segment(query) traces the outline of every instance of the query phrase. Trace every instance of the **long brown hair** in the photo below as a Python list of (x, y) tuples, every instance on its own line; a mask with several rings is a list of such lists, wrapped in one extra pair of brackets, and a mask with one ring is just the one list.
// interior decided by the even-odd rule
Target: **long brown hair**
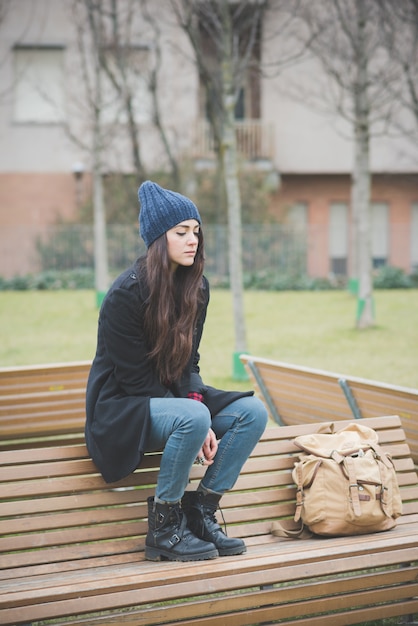
[(150, 349), (149, 356), (153, 361), (161, 381), (166, 384), (179, 379), (191, 355), (194, 331), (201, 306), (203, 302), (202, 281), (204, 262), (204, 242), (201, 228), (199, 234), (199, 243), (193, 266), (179, 266), (173, 273), (168, 252), (166, 234), (158, 238), (148, 249), (146, 260), (146, 270), (149, 292), (144, 317), (144, 325)]

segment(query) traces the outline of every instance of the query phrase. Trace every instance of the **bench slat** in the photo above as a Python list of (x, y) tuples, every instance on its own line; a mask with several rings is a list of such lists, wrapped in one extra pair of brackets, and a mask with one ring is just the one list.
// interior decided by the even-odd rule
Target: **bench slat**
[[(193, 596), (199, 593), (208, 593), (208, 581), (213, 591), (219, 591), (219, 585), (228, 590), (241, 589), (246, 586), (243, 581), (248, 580), (249, 586), (304, 579), (317, 575), (322, 576), (346, 571), (348, 560), (352, 571), (363, 571), (371, 567), (376, 568), (395, 563), (400, 558), (410, 563), (410, 555), (407, 554), (409, 538), (407, 528), (400, 527), (389, 533), (380, 533), (373, 536), (374, 548), (372, 554), (370, 550), (370, 536), (365, 540), (357, 542), (355, 537), (320, 540), (298, 540), (297, 545), (301, 547), (295, 552), (295, 543), (280, 552), (272, 550), (249, 553), (238, 560), (229, 558), (207, 562), (190, 562), (177, 567), (170, 563), (165, 562), (153, 564), (144, 560), (139, 568), (133, 563), (120, 570), (116, 565), (111, 571), (92, 569), (81, 569), (64, 581), (61, 577), (51, 576), (34, 577), (26, 582), (32, 599), (37, 596), (40, 600), (49, 593), (52, 587), (62, 590), (61, 594), (72, 592), (75, 598), (81, 584), (86, 592), (89, 586), (104, 597), (126, 585), (134, 590), (144, 588), (152, 583), (173, 585), (171, 600), (182, 596), (184, 592)], [(29, 594), (13, 581), (9, 582), (5, 581), (0, 592), (0, 607), (6, 607), (16, 603), (23, 604)], [(159, 599), (158, 590), (151, 589), (147, 600)], [(193, 582), (200, 569), (201, 576), (194, 589), (186, 589)], [(101, 583), (107, 579), (109, 583), (102, 590)], [(175, 589), (174, 585), (185, 585), (183, 590)], [(232, 564), (239, 561), (239, 565), (235, 571)], [(229, 581), (223, 580), (225, 576), (230, 576)], [(330, 570), (331, 564), (336, 569)], [(327, 544), (324, 550), (323, 541)], [(139, 555), (138, 563), (142, 560)], [(289, 564), (289, 557), (293, 562)]]
[(40, 438), (44, 439), (46, 445), (53, 445), (62, 435), (83, 433), (85, 418), (85, 391), (91, 364), (90, 360), (72, 363), (5, 368), (0, 368), (0, 449), (14, 449), (18, 441), (20, 446), (30, 448)]
[[(298, 589), (271, 590), (255, 592), (250, 595), (236, 597), (231, 605), (237, 613), (236, 615), (228, 615), (228, 624), (242, 625), (249, 622), (250, 617), (255, 615), (251, 612), (248, 616), (244, 613), (258, 606), (282, 602), (285, 607), (285, 602), (302, 602), (306, 597), (306, 586)], [(338, 594), (346, 589), (346, 581), (337, 580), (328, 581), (326, 586), (321, 583), (314, 583), (313, 587), (320, 598), (324, 596), (327, 599)], [(179, 624), (178, 619), (193, 619), (196, 614), (196, 608), (187, 604), (175, 605), (170, 608), (170, 619)], [(131, 615), (119, 614), (115, 620), (111, 621), (106, 617), (106, 624), (120, 624), (124, 626), (135, 626), (142, 623), (141, 613), (136, 612)], [(209, 601), (200, 601), (199, 610), (207, 614), (216, 610), (220, 613), (224, 610), (224, 601), (218, 598), (214, 598)], [(167, 608), (159, 608), (153, 610), (152, 615), (148, 615), (147, 624), (158, 624), (163, 622), (167, 625)], [(351, 591), (361, 591), (365, 586), (366, 582), (363, 577), (356, 577), (348, 581)], [(84, 620), (80, 622), (85, 626), (93, 626), (104, 621), (100, 620)], [(403, 576), (402, 571), (402, 576), (397, 577), (397, 584), (406, 584), (412, 579)], [(270, 619), (276, 619), (279, 611), (276, 605), (273, 615)], [(387, 582), (384, 575), (380, 580), (382, 587)], [(383, 575), (376, 573), (376, 578)], [(69, 626), (75, 622), (68, 621)], [(299, 608), (298, 613), (302, 613)]]
[[(243, 626), (248, 625), (253, 626), (255, 618), (258, 623), (271, 623), (280, 615), (281, 619), (296, 617), (297, 621), (286, 621), (287, 624), (301, 624), (299, 616), (309, 611), (332, 611), (351, 608), (352, 603), (351, 597), (339, 598), (333, 597), (331, 601), (328, 599), (299, 601), (297, 605), (291, 607), (287, 604), (282, 605), (278, 604), (273, 608), (250, 608), (245, 615), (240, 609), (233, 615), (220, 615), (206, 618), (204, 622), (205, 626), (212, 625), (224, 626), (226, 620), (233, 626)], [(187, 611), (188, 605), (177, 607), (175, 612), (181, 620), (162, 622), (167, 626), (190, 625), (191, 611)], [(333, 626), (348, 623), (344, 621), (339, 621), (337, 616), (333, 615), (333, 621), (325, 615), (325, 622), (317, 618), (305, 618), (302, 624), (319, 624), (328, 623)], [(385, 609), (374, 607), (371, 614), (375, 619), (388, 617), (387, 611), (389, 607), (385, 604)], [(404, 588), (401, 594), (399, 594), (398, 601), (409, 598), (414, 592), (414, 584)], [(161, 610), (158, 616), (154, 616), (152, 622), (147, 619), (146, 624), (159, 624), (161, 617), (167, 619), (167, 617), (173, 619), (172, 615), (167, 616), (167, 611)], [(383, 594), (382, 590), (378, 590), (376, 595), (386, 600), (392, 600), (397, 605), (396, 590), (388, 597)], [(128, 624), (135, 626), (145, 622), (139, 621), (106, 621), (105, 624)], [(415, 603), (411, 601), (404, 606), (405, 614), (413, 609)], [(367, 603), (369, 596), (363, 592), (363, 601)], [(99, 618), (99, 621), (86, 623), (90, 624), (103, 623)], [(356, 614), (361, 618), (362, 614), (360, 609)], [(276, 600), (276, 596), (271, 596), (270, 601)], [(398, 614), (394, 606), (394, 615)], [(263, 596), (259, 596), (260, 603)], [(222, 610), (221, 604), (218, 610)]]
[[(222, 563), (216, 567), (217, 561), (208, 567), (206, 563), (189, 564), (184, 568), (170, 568), (171, 572), (165, 569), (164, 598), (170, 600), (208, 593), (208, 583), (210, 578), (210, 589), (212, 593), (228, 590), (251, 588), (255, 586), (275, 584), (285, 581), (306, 579), (315, 576), (347, 571), (346, 559), (333, 559), (332, 555), (326, 556), (318, 550), (310, 550), (309, 559), (299, 554), (298, 562), (290, 566), (279, 555), (252, 560), (242, 558), (239, 573), (231, 572), (231, 559), (222, 559)], [(157, 602), (161, 600), (161, 591), (160, 584), (149, 588), (154, 574), (161, 581), (161, 574), (152, 570), (140, 575), (134, 573), (134, 567), (130, 565), (131, 575), (122, 577), (115, 572), (111, 580), (106, 577), (106, 588), (101, 587), (104, 581), (98, 579), (82, 583), (83, 596), (79, 598), (81, 583), (52, 588), (36, 587), (31, 594), (19, 592), (15, 593), (8, 592), (6, 596), (0, 595), (0, 607), (5, 607), (12, 618), (18, 610), (19, 618), (39, 619), (39, 615), (54, 617), (58, 608), (61, 615), (70, 614), (75, 611), (96, 610), (99, 605), (103, 609), (126, 606), (126, 602), (134, 604)], [(397, 550), (387, 553), (367, 554), (349, 557), (351, 551), (350, 546), (346, 546), (347, 557), (350, 561), (350, 567), (357, 571), (370, 567), (395, 564), (400, 559), (408, 559), (407, 550)], [(30, 617), (23, 604), (30, 595), (32, 613)], [(48, 593), (54, 596), (55, 607), (42, 604), (48, 599)], [(147, 588), (146, 598), (141, 601), (140, 590)], [(0, 624), (4, 616), (4, 610), (0, 608)], [(226, 575), (220, 573), (227, 568)], [(180, 570), (184, 570), (180, 580)]]
[[(258, 605), (266, 605), (281, 602), (299, 602), (305, 599), (307, 591), (306, 587), (291, 589), (279, 589), (254, 592), (250, 595), (235, 598), (231, 606), (236, 611), (242, 611), (238, 617), (242, 620), (245, 616), (242, 612), (253, 608)], [(366, 582), (364, 577), (360, 576), (348, 580), (347, 584), (340, 579), (329, 581), (325, 587), (322, 583), (313, 583), (313, 587), (319, 598), (323, 597), (328, 598), (346, 590), (348, 584), (351, 591), (361, 591), (365, 586)], [(195, 607), (188, 604), (171, 606), (170, 620), (185, 619), (193, 619), (196, 613)], [(209, 601), (200, 601), (199, 611), (207, 613), (224, 610), (224, 601), (219, 598), (214, 598)], [(157, 608), (152, 611), (152, 621), (148, 618), (148, 623), (152, 624), (159, 623), (166, 618), (167, 608)], [(397, 572), (396, 584), (405, 584), (414, 579), (405, 572)], [(133, 621), (133, 616), (119, 614), (117, 623), (124, 624), (137, 624), (142, 622)], [(387, 585), (387, 574), (376, 574), (376, 579), (379, 579), (382, 586)], [(96, 622), (85, 619), (82, 623), (87, 626)], [(137, 617), (141, 615), (136, 612)]]

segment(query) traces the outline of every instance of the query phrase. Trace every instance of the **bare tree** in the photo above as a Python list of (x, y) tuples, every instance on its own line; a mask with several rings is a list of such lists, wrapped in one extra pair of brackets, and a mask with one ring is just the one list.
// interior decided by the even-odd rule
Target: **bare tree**
[(229, 271), (233, 302), (235, 337), (235, 360), (240, 353), (247, 351), (243, 293), (242, 248), (241, 202), (238, 174), (239, 165), (235, 124), (235, 108), (241, 90), (244, 86), (248, 71), (255, 62), (254, 52), (260, 41), (262, 18), (267, 6), (267, 1), (253, 2), (249, 0), (233, 3), (226, 0), (208, 0), (192, 2), (188, 0), (172, 0), (172, 5), (179, 23), (188, 37), (194, 53), (194, 58), (202, 84), (206, 89), (206, 110), (213, 136), (216, 152), (220, 160), (227, 203), (229, 234)]
[[(170, 168), (174, 186), (180, 187), (180, 169), (177, 158), (172, 148), (162, 116), (159, 95), (159, 76), (162, 60), (160, 16), (152, 8), (147, 0), (131, 0), (121, 3), (116, 0), (109, 0), (95, 4), (95, 10), (106, 27), (107, 35), (99, 55), (100, 64), (114, 90), (120, 111), (125, 114), (127, 131), (131, 146), (132, 161), (137, 178), (141, 182), (148, 177), (141, 155), (140, 126), (136, 103), (139, 78), (145, 84), (150, 96), (152, 121), (158, 131)], [(145, 39), (145, 44), (137, 43)]]
[[(389, 0), (376, 0), (380, 15), (380, 34), (383, 44), (399, 71), (396, 72), (396, 80), (393, 81), (392, 88), (393, 97), (397, 99), (399, 105), (410, 112), (415, 124), (415, 130), (412, 134), (415, 143), (417, 139), (418, 121), (418, 0), (403, 0), (399, 2), (393, 2)], [(411, 126), (403, 126), (397, 129), (411, 137)]]
[(389, 88), (393, 79), (393, 64), (382, 48), (379, 36), (377, 4), (374, 0), (319, 0), (315, 3), (303, 0), (300, 4), (298, 14), (308, 32), (309, 48), (321, 63), (334, 87), (333, 107), (352, 125), (354, 147), (351, 194), (351, 234), (350, 279), (358, 279), (358, 302), (356, 324), (359, 329), (374, 325), (371, 238), (370, 198), (371, 194), (370, 143), (371, 133), (387, 124), (394, 101)]
[(159, 93), (159, 77), (162, 61), (160, 17), (147, 0), (126, 0), (122, 2), (111, 0), (89, 3), (85, 0), (88, 10), (102, 26), (102, 37), (101, 46), (97, 53), (100, 67), (106, 79), (107, 104), (111, 104), (113, 120), (118, 126), (118, 134), (125, 133), (131, 146), (132, 165), (139, 183), (147, 178), (147, 172), (142, 157), (140, 132), (143, 115), (149, 115), (159, 134), (171, 172), (174, 185), (180, 187), (180, 168), (168, 136), (161, 112)]
[(126, 135), (131, 147), (131, 162), (139, 182), (148, 176), (142, 159), (140, 135), (141, 117), (147, 107), (158, 131), (171, 168), (174, 184), (179, 187), (180, 171), (161, 118), (158, 88), (158, 78), (161, 62), (160, 34), (159, 25), (146, 0), (127, 0), (122, 3), (115, 0), (74, 0), (72, 18), (77, 35), (79, 66), (77, 71), (81, 76), (81, 83), (84, 95), (72, 104), (75, 115), (67, 126), (67, 134), (91, 159), (93, 187), (94, 239), (96, 287), (99, 295), (107, 290), (107, 245), (103, 182), (103, 174), (108, 169), (107, 160), (110, 153), (114, 154), (113, 137)]
[(181, 188), (181, 175), (178, 160), (174, 153), (162, 118), (159, 95), (159, 74), (162, 62), (161, 36), (160, 21), (159, 16), (154, 13), (151, 9), (148, 0), (141, 0), (141, 12), (144, 20), (151, 30), (153, 43), (153, 60), (148, 75), (148, 85), (151, 95), (152, 101), (153, 121), (159, 133), (170, 167), (173, 181), (173, 185), (177, 188)]
[(132, 35), (136, 3), (130, 2), (119, 3), (115, 0), (109, 0), (109, 3), (105, 2), (95, 3), (94, 10), (106, 29), (105, 38), (101, 43), (101, 47), (98, 51), (98, 58), (100, 65), (114, 89), (119, 107), (126, 114), (127, 127), (131, 145), (132, 160), (134, 168), (139, 180), (144, 180), (147, 175), (142, 161), (135, 107), (135, 88), (131, 75), (141, 71), (141, 63), (138, 69), (136, 55), (142, 50), (133, 44)]
[(85, 95), (85, 99), (83, 108), (89, 128), (87, 133), (78, 133), (67, 125), (67, 132), (74, 142), (87, 151), (91, 158), (93, 194), (95, 283), (98, 306), (108, 288), (108, 270), (106, 224), (103, 188), (103, 161), (105, 150), (106, 135), (103, 125), (104, 100), (103, 73), (100, 60), (104, 37), (104, 29), (100, 14), (97, 12), (95, 0), (75, 0), (73, 7), (74, 22), (76, 27), (81, 71)]

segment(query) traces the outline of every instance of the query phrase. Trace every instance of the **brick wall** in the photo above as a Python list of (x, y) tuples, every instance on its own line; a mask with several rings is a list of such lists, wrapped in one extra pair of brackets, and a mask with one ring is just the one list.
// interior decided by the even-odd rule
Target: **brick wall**
[[(2, 173), (0, 177), (0, 276), (7, 277), (39, 271), (36, 249), (36, 237), (59, 218), (76, 220), (78, 203), (84, 200), (88, 194), (89, 178), (85, 175), (80, 189), (72, 174), (49, 173)], [(309, 273), (313, 276), (327, 276), (329, 272), (328, 239), (329, 206), (331, 202), (350, 203), (350, 177), (341, 175), (282, 175), (280, 190), (272, 198), (270, 211), (276, 216), (283, 218), (288, 207), (297, 202), (304, 202), (308, 208), (309, 239), (307, 252)], [(410, 238), (411, 204), (418, 201), (418, 175), (374, 175), (372, 187), (372, 202), (388, 202), (390, 228), (389, 263), (410, 271)]]
[(59, 218), (68, 219), (75, 218), (77, 214), (78, 191), (76, 182), (72, 174), (54, 173), (1, 173), (0, 178), (0, 275), (7, 278), (17, 275), (38, 271), (36, 248), (36, 237), (45, 230), (46, 226), (54, 224)]
[[(272, 199), (270, 212), (279, 218), (285, 217), (287, 209), (295, 203), (305, 203), (308, 208), (308, 224), (310, 228), (310, 236), (308, 242), (308, 272), (314, 276), (325, 276), (329, 273), (328, 242), (329, 207), (332, 202), (342, 202), (350, 206), (350, 194), (351, 180), (349, 175), (283, 175), (281, 179), (281, 187)], [(389, 204), (389, 264), (402, 268), (408, 273), (411, 268), (411, 249), (410, 240), (411, 218), (411, 204), (418, 201), (418, 175), (374, 175), (372, 181), (372, 202), (383, 202)]]

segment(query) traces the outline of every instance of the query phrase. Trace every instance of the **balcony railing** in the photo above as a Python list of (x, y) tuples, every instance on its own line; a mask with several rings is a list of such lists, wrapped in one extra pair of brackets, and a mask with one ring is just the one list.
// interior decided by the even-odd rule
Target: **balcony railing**
[[(235, 125), (238, 151), (241, 157), (248, 161), (266, 160), (270, 161), (274, 161), (274, 126), (259, 120), (253, 119), (251, 120), (236, 121)], [(214, 142), (212, 132), (209, 123), (205, 120), (198, 120), (196, 127), (193, 155), (198, 159), (210, 159), (214, 158)]]

